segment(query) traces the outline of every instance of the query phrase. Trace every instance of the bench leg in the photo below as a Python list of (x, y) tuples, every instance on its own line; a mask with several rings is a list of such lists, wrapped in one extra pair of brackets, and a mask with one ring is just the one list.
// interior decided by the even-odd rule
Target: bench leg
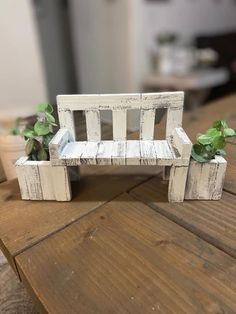
[(163, 181), (169, 181), (170, 173), (170, 166), (164, 166), (163, 168), (162, 177)]
[(168, 198), (169, 202), (183, 202), (185, 193), (186, 182), (187, 178), (188, 170), (188, 166), (172, 166), (170, 170), (169, 186), (168, 191)]

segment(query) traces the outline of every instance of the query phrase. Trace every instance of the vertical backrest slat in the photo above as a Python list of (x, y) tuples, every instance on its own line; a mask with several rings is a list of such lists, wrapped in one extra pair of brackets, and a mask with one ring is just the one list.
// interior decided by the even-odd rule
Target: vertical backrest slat
[(58, 112), (60, 128), (64, 128), (68, 129), (72, 138), (72, 140), (75, 140), (76, 138), (75, 129), (74, 120), (74, 116), (73, 111), (65, 110), (59, 110)]
[(140, 114), (140, 134), (139, 136), (140, 140), (153, 140), (154, 136), (154, 132), (155, 116), (155, 109), (141, 109)]
[(183, 112), (183, 108), (179, 107), (181, 108), (168, 108), (167, 114), (166, 131), (166, 139), (170, 139), (173, 134), (172, 134), (174, 129), (180, 127), (182, 127), (182, 120)]
[(101, 139), (101, 124), (100, 111), (98, 110), (85, 110), (86, 120), (87, 138), (88, 141), (100, 141)]
[(124, 108), (123, 110), (114, 110), (112, 111), (113, 119), (113, 140), (126, 140), (127, 134), (127, 112)]

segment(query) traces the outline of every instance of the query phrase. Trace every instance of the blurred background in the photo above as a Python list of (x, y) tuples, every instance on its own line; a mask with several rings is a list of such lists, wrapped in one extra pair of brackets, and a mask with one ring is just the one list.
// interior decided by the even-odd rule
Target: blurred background
[[(236, 89), (236, 0), (87, 0), (0, 0), (0, 36), (1, 40), (0, 59), (1, 74), (0, 79), (0, 132), (4, 133), (13, 125), (18, 117), (24, 118), (33, 115), (37, 104), (46, 101), (56, 104), (56, 94), (81, 93), (120, 93), (182, 90), (186, 91), (185, 110), (193, 110), (211, 100), (233, 93)], [(128, 130), (133, 131), (138, 128), (138, 116), (128, 117)], [(106, 123), (111, 123), (111, 117), (107, 114), (102, 118)]]

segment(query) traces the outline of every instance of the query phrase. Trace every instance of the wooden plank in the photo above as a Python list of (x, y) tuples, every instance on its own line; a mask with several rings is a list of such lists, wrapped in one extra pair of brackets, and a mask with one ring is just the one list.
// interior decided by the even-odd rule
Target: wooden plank
[(122, 110), (135, 109), (166, 108), (172, 107), (173, 108), (179, 108), (183, 107), (183, 102), (184, 92), (165, 92), (163, 93), (125, 94), (102, 94), (98, 95), (94, 94), (88, 95), (57, 95), (57, 101), (58, 107), (60, 112), (74, 111), (79, 110), (116, 110), (120, 109)]
[(140, 141), (140, 145), (141, 159), (141, 164), (146, 165), (156, 165), (157, 163), (156, 155), (155, 150), (154, 144), (153, 141), (149, 141), (145, 140), (147, 141)]
[(81, 164), (87, 164), (94, 165), (98, 162), (96, 160), (99, 144), (99, 142), (87, 142), (86, 146), (85, 147), (84, 151), (81, 156), (80, 159)]
[(140, 140), (153, 140), (154, 136), (154, 132), (155, 114), (155, 109), (142, 109), (140, 113)]
[(173, 131), (173, 138), (172, 143), (173, 141), (173, 146), (177, 149), (181, 157), (189, 160), (190, 156), (191, 156), (192, 144), (190, 140), (187, 135), (183, 129), (184, 128), (175, 128)]
[(146, 175), (147, 171), (143, 171), (141, 167), (125, 174), (120, 172), (118, 167), (113, 166), (112, 169), (113, 174), (111, 174), (111, 167), (101, 167), (94, 169), (90, 166), (83, 166), (81, 169), (81, 177), (79, 182), (72, 182), (72, 187), (73, 197), (72, 201), (66, 203), (49, 201), (40, 202), (30, 201), (22, 201), (17, 180), (1, 183), (0, 192), (4, 191), (5, 198), (0, 199), (0, 248), (4, 250), (11, 265), (14, 265), (14, 257), (20, 252), (25, 250), (72, 223), (115, 197), (121, 193), (137, 185), (146, 180), (151, 174)]
[(85, 110), (86, 119), (87, 137), (87, 141), (100, 141), (101, 139), (101, 124), (100, 111), (98, 110)]
[(76, 140), (75, 127), (74, 122), (74, 118), (73, 111), (67, 109), (63, 109), (58, 106), (58, 113), (60, 128), (64, 128), (69, 130), (70, 134), (70, 135), (72, 138), (72, 140)]
[(154, 141), (155, 152), (157, 160), (158, 165), (162, 166), (163, 165), (168, 166), (172, 165), (175, 158), (176, 158), (173, 151), (170, 148), (169, 143), (165, 140), (157, 140), (159, 141)]
[(41, 186), (42, 190), (43, 200), (48, 200), (67, 201), (71, 200), (71, 196), (70, 181), (68, 172), (68, 168), (66, 166), (52, 167), (49, 161), (39, 161), (38, 164), (40, 178)]
[(172, 204), (167, 202), (167, 195), (168, 183), (161, 180), (162, 179), (157, 177), (146, 182), (138, 187), (133, 189), (130, 194), (137, 199), (147, 204), (158, 212), (172, 220), (210, 243), (236, 258), (236, 249), (235, 245), (236, 237), (236, 216), (235, 195), (225, 192), (224, 192), (221, 201), (186, 201), (183, 203), (178, 203)]
[(86, 141), (82, 141), (80, 142), (76, 142), (68, 143), (64, 150), (62, 152), (60, 160), (65, 161), (65, 164), (68, 166), (73, 166), (80, 165), (81, 163), (80, 158), (84, 151), (87, 144), (87, 142)]
[(27, 200), (29, 200), (30, 199), (29, 194), (27, 183), (27, 179), (25, 175), (24, 166), (23, 168), (24, 163), (28, 160), (28, 157), (26, 156), (19, 158), (16, 163), (15, 166), (18, 179), (21, 193), (22, 199)]
[(112, 163), (112, 159), (111, 161), (113, 150), (113, 141), (103, 141), (99, 143), (99, 146), (96, 158), (97, 162), (97, 164), (102, 165), (111, 165)]
[(212, 199), (217, 200), (221, 198), (222, 191), (223, 185), (226, 169), (227, 163), (225, 159), (220, 156), (216, 156), (216, 158), (210, 162), (206, 163), (199, 163), (195, 161), (191, 160), (189, 167), (188, 176), (185, 194), (185, 199), (207, 199), (211, 200)]
[(125, 110), (114, 110), (112, 111), (113, 121), (113, 140), (118, 141), (125, 141), (127, 136), (127, 111)]
[(50, 159), (59, 159), (62, 152), (66, 145), (73, 140), (68, 129), (62, 128), (56, 133), (56, 134), (51, 141), (50, 140), (49, 147)]
[(168, 108), (167, 113), (166, 130), (166, 139), (172, 138), (171, 137), (175, 128), (177, 128), (182, 127), (183, 109), (184, 108), (180, 107), (178, 108)]
[(27, 160), (22, 167), (24, 172), (26, 185), (27, 185), (27, 190), (29, 194), (29, 199), (34, 200), (43, 200), (43, 196), (40, 178), (39, 170), (38, 165), (38, 161), (29, 161)]
[(169, 202), (183, 202), (184, 200), (186, 183), (188, 171), (188, 166), (171, 166), (170, 172), (169, 183), (168, 194), (168, 198)]
[(235, 260), (231, 257), (202, 240), (195, 235), (180, 227), (141, 203), (126, 195), (122, 195), (86, 217), (57, 233), (16, 257), (17, 265), (24, 283), (30, 287), (30, 291), (38, 298), (43, 308), (50, 313), (151, 313), (155, 312), (166, 313), (236, 313), (236, 296), (235, 283), (231, 280), (236, 277)]
[(126, 148), (126, 164), (129, 165), (140, 165), (141, 162), (140, 141), (137, 141), (133, 140), (131, 141), (127, 141)]
[(124, 141), (114, 141), (112, 153), (112, 164), (115, 165), (125, 165), (126, 163), (126, 143), (128, 142)]

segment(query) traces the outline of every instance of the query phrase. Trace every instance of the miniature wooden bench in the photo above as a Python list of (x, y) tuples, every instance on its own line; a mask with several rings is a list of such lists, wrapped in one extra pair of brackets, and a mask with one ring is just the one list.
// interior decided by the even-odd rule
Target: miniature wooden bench
[[(168, 195), (169, 201), (176, 202), (183, 201), (184, 197), (186, 181), (192, 144), (182, 128), (182, 121), (184, 92), (169, 92), (167, 93), (131, 94), (99, 95), (59, 95), (57, 99), (60, 129), (52, 140), (49, 146), (51, 164), (54, 166), (78, 166), (83, 164), (98, 165), (134, 165), (171, 166), (169, 178), (169, 190)], [(140, 109), (140, 133), (139, 140), (127, 140), (127, 110)], [(154, 126), (156, 109), (167, 107), (166, 140), (154, 140)], [(101, 141), (101, 110), (111, 110), (113, 119), (113, 140), (109, 141)], [(73, 113), (79, 110), (84, 111), (86, 117), (87, 141), (76, 141)]]

